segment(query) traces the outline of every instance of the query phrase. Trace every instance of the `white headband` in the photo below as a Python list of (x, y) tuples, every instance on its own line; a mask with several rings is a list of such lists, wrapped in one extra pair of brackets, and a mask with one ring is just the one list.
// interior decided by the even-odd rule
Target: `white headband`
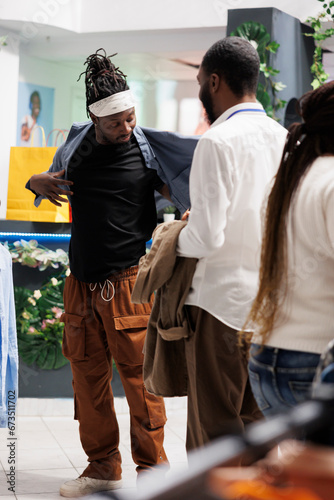
[(97, 117), (102, 117), (112, 115), (121, 112), (125, 111), (131, 108), (135, 105), (135, 100), (131, 90), (127, 90), (112, 95), (98, 101), (88, 106), (89, 110)]

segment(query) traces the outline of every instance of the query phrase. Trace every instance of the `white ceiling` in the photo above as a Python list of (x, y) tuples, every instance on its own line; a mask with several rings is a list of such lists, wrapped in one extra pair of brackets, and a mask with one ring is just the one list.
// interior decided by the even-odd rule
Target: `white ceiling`
[[(198, 70), (186, 65), (174, 61), (176, 59), (198, 64), (207, 48), (217, 40), (225, 36), (228, 10), (239, 8), (275, 7), (304, 21), (310, 15), (316, 15), (321, 6), (317, 0), (205, 0), (128, 0), (124, 3), (117, 0), (19, 0), (11, 2), (0, 0), (0, 35), (10, 33), (13, 39), (20, 42), (21, 51), (28, 56), (71, 65), (80, 70), (86, 57), (103, 46), (109, 54), (118, 53), (116, 62), (131, 79), (161, 79), (193, 80)], [(43, 4), (56, 6), (53, 13), (44, 9)], [(333, 45), (328, 47), (334, 50), (334, 37)]]

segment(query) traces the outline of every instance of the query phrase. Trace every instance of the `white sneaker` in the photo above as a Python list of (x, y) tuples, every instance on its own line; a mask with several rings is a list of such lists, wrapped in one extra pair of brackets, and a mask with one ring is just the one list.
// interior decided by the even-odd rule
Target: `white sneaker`
[(79, 477), (77, 479), (65, 482), (60, 489), (60, 495), (69, 498), (78, 498), (82, 496), (102, 491), (112, 490), (117, 489), (121, 487), (122, 481), (120, 480), (104, 480), (86, 477)]

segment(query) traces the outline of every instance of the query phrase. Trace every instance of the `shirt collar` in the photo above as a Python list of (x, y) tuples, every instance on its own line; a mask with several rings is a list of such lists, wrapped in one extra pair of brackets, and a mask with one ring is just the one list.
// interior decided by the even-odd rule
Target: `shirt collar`
[[(216, 126), (225, 121), (234, 113), (237, 111), (242, 110), (248, 110), (244, 112), (247, 113), (251, 113), (253, 109), (256, 110), (264, 110), (262, 105), (259, 103), (249, 102), (244, 103), (238, 104), (229, 108), (222, 114), (212, 123), (211, 128)], [(265, 113), (260, 113), (256, 112), (256, 114), (262, 115), (263, 114), (265, 117)]]

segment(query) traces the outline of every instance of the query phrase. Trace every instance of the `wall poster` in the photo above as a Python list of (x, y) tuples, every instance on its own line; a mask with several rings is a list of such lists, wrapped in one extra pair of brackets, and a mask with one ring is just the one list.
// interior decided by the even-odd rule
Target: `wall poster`
[[(46, 138), (53, 128), (54, 98), (54, 88), (23, 82), (19, 82), (18, 101), (17, 134), (16, 146), (43, 146), (43, 137), (41, 127), (43, 128)], [(52, 141), (49, 142), (50, 146)]]

